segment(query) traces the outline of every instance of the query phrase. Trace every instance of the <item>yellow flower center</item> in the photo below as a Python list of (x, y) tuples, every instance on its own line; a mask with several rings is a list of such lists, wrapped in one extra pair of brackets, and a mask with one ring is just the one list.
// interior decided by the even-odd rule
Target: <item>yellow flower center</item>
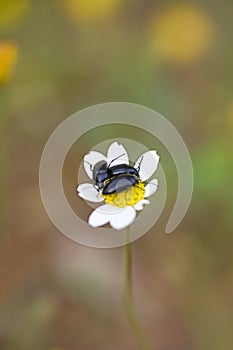
[(102, 196), (107, 204), (116, 206), (122, 208), (123, 208), (127, 206), (133, 206), (137, 203), (144, 198), (145, 187), (143, 182), (139, 180), (138, 184), (134, 186), (130, 187), (123, 191), (118, 193), (108, 194), (102, 194)]

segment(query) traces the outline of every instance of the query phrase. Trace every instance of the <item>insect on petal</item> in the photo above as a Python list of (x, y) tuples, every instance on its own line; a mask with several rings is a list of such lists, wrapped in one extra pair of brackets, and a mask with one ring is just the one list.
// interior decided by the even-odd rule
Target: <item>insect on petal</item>
[(134, 167), (137, 169), (138, 167), (139, 169), (139, 175), (141, 180), (144, 181), (150, 178), (156, 170), (157, 169), (160, 157), (159, 156), (155, 150), (150, 150), (142, 155), (136, 162)]
[(127, 152), (123, 146), (117, 142), (113, 142), (110, 146), (107, 153), (108, 165), (111, 161), (111, 167), (112, 165), (123, 164), (129, 164), (129, 161)]
[(84, 183), (84, 184), (79, 185), (77, 189), (78, 193), (79, 196), (85, 200), (93, 202), (102, 202), (104, 199), (100, 196), (98, 192), (94, 187), (92, 184), (88, 183)]
[(84, 167), (87, 174), (92, 180), (93, 178), (93, 169), (94, 165), (100, 161), (107, 161), (107, 159), (102, 153), (95, 151), (91, 151), (91, 152), (86, 155), (85, 154), (84, 161)]

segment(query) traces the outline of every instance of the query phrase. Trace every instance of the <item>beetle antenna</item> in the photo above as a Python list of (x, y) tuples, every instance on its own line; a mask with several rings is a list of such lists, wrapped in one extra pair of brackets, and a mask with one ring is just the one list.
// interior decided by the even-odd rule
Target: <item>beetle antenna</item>
[(115, 158), (111, 160), (109, 164), (108, 165), (108, 169), (112, 163), (116, 160), (125, 155), (125, 153), (122, 154)]
[(141, 164), (144, 157), (145, 156), (142, 156), (139, 162), (138, 166), (137, 171), (140, 171)]

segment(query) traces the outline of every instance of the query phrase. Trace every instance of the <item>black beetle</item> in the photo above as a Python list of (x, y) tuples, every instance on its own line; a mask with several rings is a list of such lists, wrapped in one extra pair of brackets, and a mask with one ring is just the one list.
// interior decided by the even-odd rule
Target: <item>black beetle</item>
[(102, 190), (102, 194), (110, 194), (123, 191), (128, 188), (137, 184), (139, 179), (139, 174), (137, 169), (129, 165), (125, 164), (121, 164), (109, 167), (105, 161), (101, 161), (96, 164), (93, 169), (93, 179), (95, 186), (98, 191)]
[(98, 162), (93, 166), (87, 162), (90, 166), (92, 172), (94, 185), (97, 191), (102, 191), (102, 194), (108, 195), (109, 194), (118, 193), (123, 191), (130, 187), (137, 185), (138, 181), (140, 180), (139, 173), (140, 168), (143, 156), (140, 161), (137, 169), (127, 164), (119, 164), (111, 166), (114, 161), (124, 155), (124, 153), (116, 158), (112, 159), (109, 164), (104, 160)]

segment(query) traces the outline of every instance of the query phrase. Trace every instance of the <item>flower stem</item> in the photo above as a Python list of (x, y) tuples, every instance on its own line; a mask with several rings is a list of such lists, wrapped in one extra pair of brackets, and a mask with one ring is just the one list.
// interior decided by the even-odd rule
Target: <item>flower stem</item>
[(138, 316), (135, 307), (133, 299), (132, 290), (132, 247), (130, 241), (130, 226), (126, 230), (126, 235), (125, 256), (125, 309), (127, 314), (128, 320), (134, 333), (137, 338), (139, 346), (141, 350), (150, 350), (152, 349), (144, 332), (138, 319)]

